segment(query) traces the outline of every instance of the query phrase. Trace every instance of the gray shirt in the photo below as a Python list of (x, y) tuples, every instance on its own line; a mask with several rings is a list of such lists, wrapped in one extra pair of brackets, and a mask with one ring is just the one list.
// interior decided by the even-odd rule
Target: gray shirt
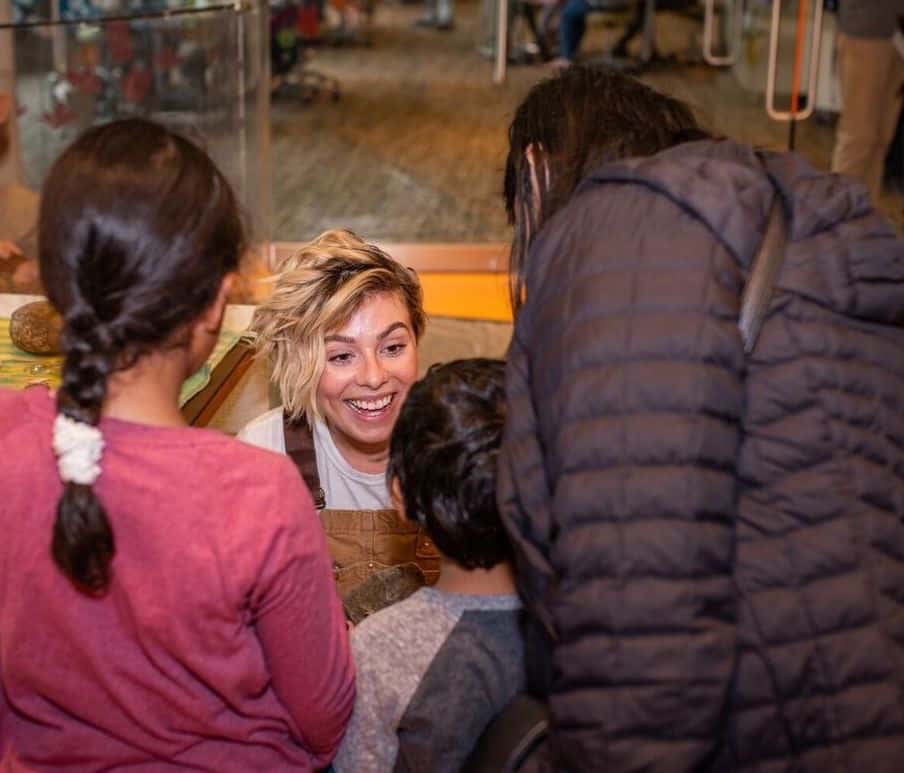
[(357, 692), (354, 714), (333, 767), (340, 773), (379, 773), (383, 771), (458, 772), (488, 723), (515, 695), (525, 689), (523, 646), (519, 628), (520, 602), (515, 595), (496, 596), (451, 594), (424, 587), (406, 600), (370, 616), (352, 631), (352, 646), (357, 672)]
[[(326, 498), (326, 508), (342, 510), (373, 510), (388, 509), (392, 507), (384, 473), (371, 474), (355, 470), (344, 458), (338, 449), (326, 424), (318, 419), (313, 424), (313, 437), (318, 476)], [(253, 445), (282, 454), (286, 453), (283, 411), (281, 405), (256, 418), (244, 426), (237, 435), (238, 439)]]
[(891, 38), (897, 26), (898, 17), (904, 16), (904, 0), (840, 0), (838, 13), (839, 29), (843, 33), (852, 37), (869, 38)]
[(376, 473), (367, 473), (354, 469), (345, 459), (335, 444), (331, 433), (324, 421), (318, 419), (314, 422), (313, 431), (315, 454), (318, 474), (326, 499), (326, 508), (342, 510), (376, 510), (393, 508), (384, 472)]

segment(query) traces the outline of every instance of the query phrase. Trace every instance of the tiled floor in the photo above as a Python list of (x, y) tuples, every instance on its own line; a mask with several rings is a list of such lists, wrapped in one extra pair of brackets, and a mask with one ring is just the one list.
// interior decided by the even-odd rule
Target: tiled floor
[[(479, 0), (458, 1), (455, 31), (446, 33), (412, 27), (422, 7), (386, 2), (378, 7), (372, 47), (320, 49), (312, 64), (341, 80), (343, 95), (338, 103), (322, 102), (306, 107), (295, 104), (274, 103), (272, 114), (274, 201), (274, 235), (282, 239), (306, 239), (325, 228), (345, 224), (369, 238), (401, 242), (505, 240), (509, 233), (499, 195), (507, 125), (518, 102), (534, 82), (549, 72), (543, 65), (510, 67), (508, 82), (501, 88), (490, 83), (491, 63), (477, 53), (482, 26)], [(643, 76), (647, 82), (690, 103), (711, 130), (765, 147), (787, 148), (788, 125), (774, 123), (766, 117), (762, 95), (742, 88), (732, 72), (697, 66), (659, 68)], [(665, 53), (699, 52), (700, 22), (661, 13), (658, 26), (660, 49)], [(796, 147), (820, 167), (828, 167), (835, 128), (824, 120), (812, 119), (798, 127)], [(604, 16), (591, 17), (584, 49), (589, 59), (598, 58), (610, 45), (620, 29), (606, 26)], [(886, 207), (903, 225), (901, 197), (889, 195)]]

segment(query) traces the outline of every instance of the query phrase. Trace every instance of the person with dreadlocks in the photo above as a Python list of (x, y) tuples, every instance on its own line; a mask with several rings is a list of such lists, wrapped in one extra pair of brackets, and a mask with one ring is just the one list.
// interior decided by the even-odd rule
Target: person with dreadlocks
[[(509, 131), (504, 197), (514, 228), (511, 268), (516, 322), (507, 368), (507, 423), (500, 460), (499, 505), (515, 551), (517, 585), (529, 614), (526, 657), (531, 690), (550, 704), (549, 767), (557, 771), (847, 771), (896, 772), (904, 755), (904, 339), (904, 246), (858, 182), (816, 170), (800, 156), (766, 152), (704, 135), (687, 107), (623, 74), (574, 66), (533, 88), (516, 112)], [(767, 256), (782, 258), (757, 338), (744, 323), (748, 284), (767, 232)]]

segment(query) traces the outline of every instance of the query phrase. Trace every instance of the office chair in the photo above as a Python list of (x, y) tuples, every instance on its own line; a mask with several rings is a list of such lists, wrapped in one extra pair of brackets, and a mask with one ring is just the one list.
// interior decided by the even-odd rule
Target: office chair
[(515, 773), (523, 769), (525, 765), (540, 748), (548, 733), (548, 711), (546, 705), (525, 692), (514, 697), (488, 726), (478, 741), (477, 745), (462, 769), (463, 773)]
[(323, 93), (327, 95), (336, 102), (341, 96), (339, 81), (308, 66), (308, 50), (313, 41), (317, 40), (319, 15), (320, 11), (315, 1), (307, 0), (299, 4), (291, 0), (271, 4), (270, 30), (271, 40), (271, 94), (274, 99), (284, 98), (294, 98), (308, 104)]

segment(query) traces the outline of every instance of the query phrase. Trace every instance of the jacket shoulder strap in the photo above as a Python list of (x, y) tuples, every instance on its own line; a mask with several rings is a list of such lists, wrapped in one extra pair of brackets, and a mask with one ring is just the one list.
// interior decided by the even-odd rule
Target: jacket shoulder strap
[(787, 242), (787, 223), (780, 194), (776, 190), (766, 231), (757, 253), (752, 261), (750, 273), (742, 295), (741, 306), (738, 323), (746, 354), (751, 353), (753, 349), (769, 308), (775, 285), (785, 254)]
[(284, 413), (283, 418), (283, 426), (287, 456), (292, 460), (312, 495), (315, 506), (318, 510), (325, 508), (325, 494), (320, 484), (319, 475), (317, 470), (316, 457), (312, 430), (306, 421), (290, 422)]

